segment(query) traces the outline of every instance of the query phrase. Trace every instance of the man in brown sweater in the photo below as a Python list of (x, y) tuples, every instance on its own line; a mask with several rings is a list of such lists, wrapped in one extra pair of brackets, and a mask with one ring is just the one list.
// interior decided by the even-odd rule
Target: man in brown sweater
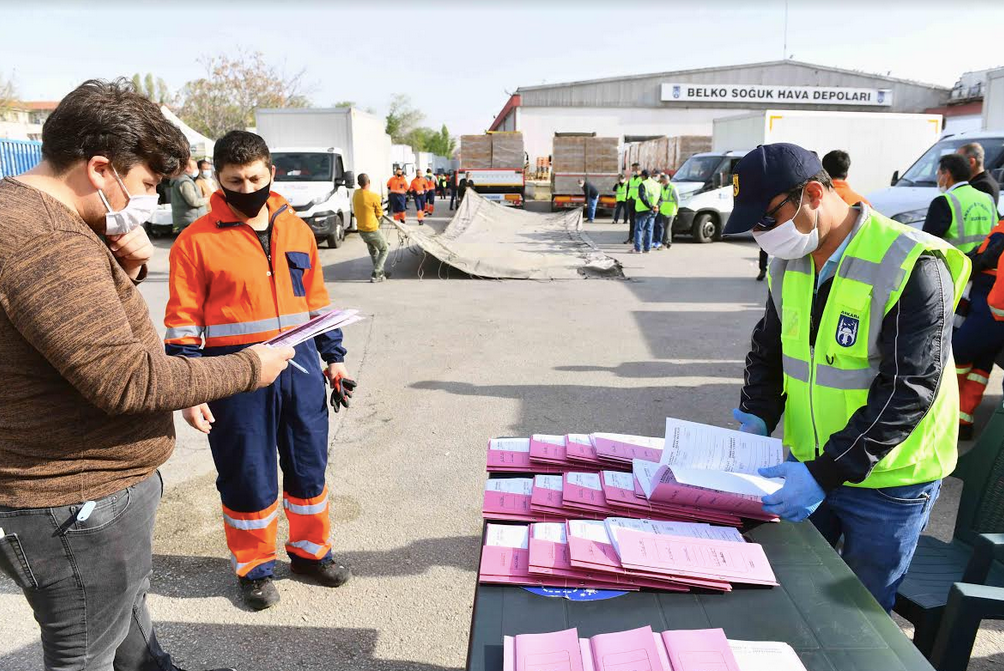
[(138, 289), (153, 249), (143, 230), (159, 180), (179, 172), (188, 161), (189, 147), (183, 135), (163, 117), (158, 107), (121, 80), (111, 83), (88, 81), (65, 97), (43, 127), (43, 163), (25, 175), (0, 181), (0, 407), (0, 569), (21, 587), (40, 625), (46, 669), (174, 669), (171, 659), (158, 645), (145, 604), (150, 575), (153, 525), (163, 486), (156, 469), (170, 456), (176, 439), (171, 411), (268, 386), (285, 367), (294, 350), (253, 347), (229, 356), (194, 359), (166, 356)]

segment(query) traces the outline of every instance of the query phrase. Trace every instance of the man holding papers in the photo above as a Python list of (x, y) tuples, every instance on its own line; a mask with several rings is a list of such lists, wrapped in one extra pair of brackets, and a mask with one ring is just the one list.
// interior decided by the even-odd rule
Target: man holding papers
[[(306, 574), (324, 586), (337, 587), (349, 579), (349, 570), (333, 561), (326, 478), (328, 425), (324, 377), (334, 388), (332, 399), (345, 405), (354, 383), (347, 377), (341, 331), (336, 329), (297, 345), (292, 365), (269, 387), (184, 410), (185, 421), (207, 434), (218, 472), (217, 486), (222, 498), (225, 536), (246, 604), (255, 609), (267, 608), (280, 600), (272, 579), (275, 560), (279, 503), (277, 456), (283, 472), (282, 506), (289, 521), (290, 537), (285, 547), (295, 573)], [(221, 189), (213, 196), (212, 211), (180, 234), (170, 253), (170, 296), (165, 319), (167, 353), (186, 357), (219, 356), (261, 342), (332, 309), (324, 283), (313, 233), (283, 198), (269, 190), (275, 172), (266, 143), (256, 134), (233, 130), (216, 143), (214, 161)], [(327, 365), (322, 374), (318, 353)]]
[(784, 415), (784, 443), (790, 447), (792, 460), (760, 471), (763, 476), (784, 478), (784, 487), (763, 499), (765, 511), (796, 522), (808, 517), (833, 545), (843, 536), (843, 558), (885, 609), (890, 609), (940, 489), (941, 479), (953, 471), (957, 456), (958, 387), (943, 376), (954, 369), (951, 351), (952, 315), (970, 274), (970, 261), (952, 245), (881, 216), (862, 203), (851, 208), (841, 199), (815, 154), (793, 144), (760, 146), (741, 160), (734, 173), (735, 206), (724, 232), (730, 234), (751, 230), (755, 239), (772, 258), (765, 314), (753, 332), (739, 408), (733, 413), (744, 430), (767, 435)]

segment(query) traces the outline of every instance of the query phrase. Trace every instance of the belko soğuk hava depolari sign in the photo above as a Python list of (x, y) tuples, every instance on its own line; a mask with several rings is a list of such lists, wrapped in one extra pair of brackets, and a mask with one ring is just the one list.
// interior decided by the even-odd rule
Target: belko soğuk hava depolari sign
[(732, 102), (839, 105), (892, 106), (892, 94), (890, 90), (883, 89), (844, 87), (788, 86), (760, 85), (715, 85), (672, 83), (662, 83), (661, 88), (661, 101), (666, 102)]

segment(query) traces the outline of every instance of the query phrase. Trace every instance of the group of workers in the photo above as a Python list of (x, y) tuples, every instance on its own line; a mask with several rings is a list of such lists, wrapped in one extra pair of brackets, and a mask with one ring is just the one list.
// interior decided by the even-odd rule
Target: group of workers
[(631, 177), (620, 174), (614, 187), (615, 203), (613, 224), (619, 223), (623, 215), (623, 222), (629, 224), (629, 236), (624, 242), (632, 245), (631, 253), (647, 253), (651, 250), (669, 249), (672, 243), (672, 230), (674, 221), (679, 209), (679, 192), (667, 173), (658, 169), (650, 174), (648, 170), (642, 170), (638, 163), (633, 163)]
[(424, 226), (424, 216), (433, 215), (435, 210), (435, 199), (437, 195), (445, 199), (448, 190), (451, 196), (449, 209), (454, 211), (458, 202), (462, 200), (467, 188), (472, 188), (474, 183), (469, 174), (458, 181), (454, 172), (449, 177), (443, 173), (434, 175), (431, 168), (427, 168), (424, 174), (420, 172), (409, 182), (404, 173), (404, 169), (399, 165), (395, 165), (394, 174), (387, 182), (389, 208), (395, 220), (405, 224), (408, 196), (412, 198), (415, 204), (417, 223)]

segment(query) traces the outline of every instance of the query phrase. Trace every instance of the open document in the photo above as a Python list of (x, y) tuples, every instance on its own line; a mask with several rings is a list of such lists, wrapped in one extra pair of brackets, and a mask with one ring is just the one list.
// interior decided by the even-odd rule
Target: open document
[(276, 347), (293, 347), (335, 329), (341, 328), (365, 319), (357, 310), (349, 309), (347, 310), (333, 310), (315, 317), (264, 342), (265, 345)]

